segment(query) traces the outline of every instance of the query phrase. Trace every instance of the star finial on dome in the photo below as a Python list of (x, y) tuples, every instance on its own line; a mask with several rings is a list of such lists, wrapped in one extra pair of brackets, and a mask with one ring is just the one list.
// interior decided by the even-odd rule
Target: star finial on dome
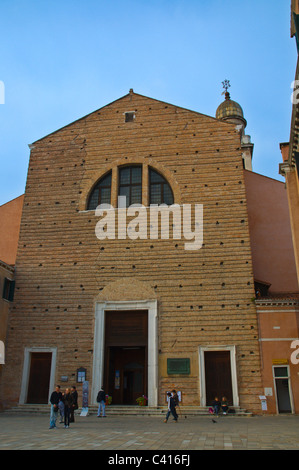
[(230, 98), (230, 94), (228, 93), (228, 89), (231, 85), (230, 86), (230, 81), (226, 79), (222, 82), (222, 83), (224, 90), (225, 91), (221, 93), (224, 94), (225, 94), (225, 98), (228, 99)]

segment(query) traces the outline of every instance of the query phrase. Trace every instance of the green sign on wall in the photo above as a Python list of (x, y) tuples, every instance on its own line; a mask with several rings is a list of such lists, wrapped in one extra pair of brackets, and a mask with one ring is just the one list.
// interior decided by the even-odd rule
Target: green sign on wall
[(167, 372), (169, 375), (172, 374), (180, 374), (178, 375), (186, 374), (190, 374), (190, 358), (168, 358), (167, 361)]

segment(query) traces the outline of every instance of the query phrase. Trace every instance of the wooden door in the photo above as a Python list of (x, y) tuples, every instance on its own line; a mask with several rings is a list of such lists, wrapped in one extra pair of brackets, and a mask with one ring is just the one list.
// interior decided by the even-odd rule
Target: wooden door
[(217, 395), (220, 401), (223, 396), (225, 396), (229, 404), (233, 405), (232, 386), (231, 374), (230, 357), (230, 351), (206, 351), (204, 356), (205, 362), (205, 373), (206, 395), (206, 405), (210, 406)]
[(148, 327), (147, 325), (148, 319), (148, 314), (147, 310), (137, 310), (135, 311), (112, 311), (106, 312), (105, 319), (105, 345), (108, 346), (147, 346)]
[(31, 358), (29, 379), (27, 399), (27, 403), (34, 404), (47, 404), (49, 399), (49, 389), (52, 357), (52, 353), (48, 352), (37, 352), (35, 353), (31, 353)]

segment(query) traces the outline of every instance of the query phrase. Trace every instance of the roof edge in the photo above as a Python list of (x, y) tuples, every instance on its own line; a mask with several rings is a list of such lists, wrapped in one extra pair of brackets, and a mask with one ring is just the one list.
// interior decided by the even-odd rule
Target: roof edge
[(105, 108), (125, 98), (130, 95), (134, 95), (149, 99), (166, 105), (174, 107), (199, 115), (204, 116), (227, 125), (235, 127), (235, 124), (227, 122), (210, 115), (203, 113), (171, 103), (134, 92), (133, 89), (130, 89), (129, 93), (120, 97), (93, 111), (73, 121), (38, 139), (28, 145), (30, 149), (34, 147), (34, 145), (52, 135), (76, 123)]
[(29, 148), (35, 144), (52, 135), (82, 120), (87, 118), (87, 117), (116, 102), (124, 98), (130, 94), (131, 93), (129, 93), (117, 99), (112, 101), (105, 105), (79, 118), (72, 121), (64, 126), (61, 127), (52, 132), (49, 133), (39, 139), (38, 139), (30, 144), (28, 144)]

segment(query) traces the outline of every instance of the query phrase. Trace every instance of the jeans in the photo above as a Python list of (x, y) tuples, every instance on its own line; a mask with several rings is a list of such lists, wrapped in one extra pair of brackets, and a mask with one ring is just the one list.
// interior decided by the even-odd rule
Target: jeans
[(178, 418), (178, 416), (176, 412), (175, 408), (173, 409), (168, 409), (166, 416), (166, 421), (167, 421), (170, 415), (171, 414), (172, 414), (176, 422)]
[(100, 416), (101, 412), (101, 408), (102, 410), (102, 416), (105, 416), (105, 402), (103, 399), (100, 403), (99, 401), (99, 404), (97, 416)]
[(60, 418), (61, 422), (64, 421), (64, 403), (61, 401), (59, 401), (58, 406), (60, 414)]
[(55, 405), (51, 404), (50, 421), (50, 428), (52, 428), (56, 427), (56, 422), (58, 415), (58, 408), (57, 411), (54, 411), (54, 406)]

